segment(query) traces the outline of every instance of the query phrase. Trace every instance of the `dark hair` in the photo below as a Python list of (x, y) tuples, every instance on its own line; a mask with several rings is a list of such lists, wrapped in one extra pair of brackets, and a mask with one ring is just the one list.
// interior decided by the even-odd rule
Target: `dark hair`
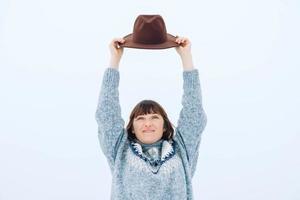
[(153, 113), (161, 115), (164, 121), (164, 129), (165, 129), (163, 133), (162, 139), (167, 140), (169, 140), (173, 138), (174, 133), (174, 129), (172, 124), (168, 118), (167, 114), (160, 104), (152, 100), (143, 100), (136, 105), (132, 111), (129, 118), (129, 122), (126, 128), (126, 129), (128, 133), (128, 139), (132, 141), (136, 139), (137, 139), (135, 135), (135, 134), (132, 133), (133, 127), (133, 122), (134, 118), (140, 115), (149, 114), (153, 114)]

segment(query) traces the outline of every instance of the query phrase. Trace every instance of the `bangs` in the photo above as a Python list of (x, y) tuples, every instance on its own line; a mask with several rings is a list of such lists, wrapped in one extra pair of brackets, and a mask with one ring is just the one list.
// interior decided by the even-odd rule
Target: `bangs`
[(156, 106), (153, 102), (149, 101), (144, 101), (142, 102), (137, 106), (133, 117), (135, 118), (140, 115), (153, 114), (161, 114), (161, 110), (157, 104)]

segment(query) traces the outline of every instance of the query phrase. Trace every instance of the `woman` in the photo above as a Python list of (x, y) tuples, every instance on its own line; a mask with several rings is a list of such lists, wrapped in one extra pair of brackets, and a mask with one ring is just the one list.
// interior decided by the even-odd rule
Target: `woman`
[(188, 38), (181, 37), (177, 37), (176, 42), (180, 45), (175, 49), (182, 59), (183, 73), (183, 87), (182, 108), (178, 122), (177, 127), (174, 129), (163, 108), (156, 102), (149, 100), (142, 101), (136, 105), (131, 114), (128, 125), (124, 129), (124, 121), (121, 116), (118, 87), (119, 83), (119, 63), (123, 53), (123, 48), (118, 45), (125, 42), (123, 38), (119, 38), (113, 39), (109, 46), (111, 54), (110, 66), (106, 70), (104, 74), (97, 110), (95, 115), (98, 125), (98, 135), (101, 148), (107, 158), (112, 174), (112, 184), (111, 199), (121, 200), (170, 200), (176, 200), (193, 199), (192, 180), (195, 171), (199, 150), (201, 135), (206, 125), (207, 121), (206, 115), (203, 109), (199, 76), (198, 70), (194, 68), (192, 60), (191, 48), (191, 44)]

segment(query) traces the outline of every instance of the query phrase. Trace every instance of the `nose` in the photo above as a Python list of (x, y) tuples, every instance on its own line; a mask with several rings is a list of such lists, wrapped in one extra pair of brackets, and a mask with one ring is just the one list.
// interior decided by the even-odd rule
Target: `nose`
[(150, 127), (152, 124), (151, 120), (146, 120), (144, 125), (146, 126), (144, 127)]

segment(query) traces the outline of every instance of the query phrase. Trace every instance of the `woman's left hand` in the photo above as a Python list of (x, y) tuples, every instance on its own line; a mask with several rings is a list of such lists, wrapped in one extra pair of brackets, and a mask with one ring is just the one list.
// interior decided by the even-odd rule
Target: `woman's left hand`
[(191, 48), (191, 43), (188, 38), (182, 37), (177, 37), (175, 41), (179, 44), (181, 45), (176, 47), (175, 48), (177, 52), (180, 56), (182, 61), (182, 65), (185, 71), (186, 70), (190, 70), (194, 69), (192, 57)]

